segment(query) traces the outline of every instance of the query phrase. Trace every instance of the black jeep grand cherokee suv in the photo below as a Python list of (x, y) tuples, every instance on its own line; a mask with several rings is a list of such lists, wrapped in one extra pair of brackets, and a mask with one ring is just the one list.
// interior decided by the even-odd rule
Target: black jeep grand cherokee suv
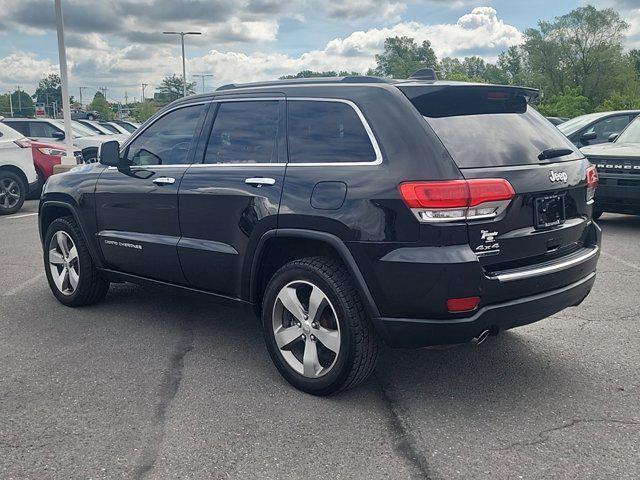
[(113, 141), (102, 145), (99, 164), (86, 165), (49, 179), (42, 196), (39, 217), (46, 273), (53, 293), (66, 306), (81, 306), (103, 299), (111, 282), (132, 282), (170, 286), (252, 304), (260, 309), (267, 348), (280, 373), (297, 388), (322, 396), (360, 383), (375, 367), (379, 339), (396, 348), (465, 342), (536, 321), (581, 302), (593, 287), (601, 233), (592, 219), (592, 199), (597, 178), (594, 168), (562, 134), (526, 103), (536, 92), (525, 88), (447, 82), (417, 78), (401, 81), (356, 77), (224, 86), (212, 94), (178, 100), (154, 116), (120, 147)]

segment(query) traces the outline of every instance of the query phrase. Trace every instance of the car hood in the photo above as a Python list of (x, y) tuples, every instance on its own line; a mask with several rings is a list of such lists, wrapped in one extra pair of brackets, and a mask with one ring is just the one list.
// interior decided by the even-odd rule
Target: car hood
[(580, 149), (585, 156), (593, 158), (594, 157), (640, 157), (640, 143), (604, 143), (606, 144), (601, 144), (584, 147)]
[(122, 143), (128, 139), (130, 135), (118, 134), (111, 135), (99, 135), (83, 137), (79, 137), (74, 139), (74, 144), (83, 149), (89, 147), (96, 147), (100, 145), (105, 142), (114, 140)]

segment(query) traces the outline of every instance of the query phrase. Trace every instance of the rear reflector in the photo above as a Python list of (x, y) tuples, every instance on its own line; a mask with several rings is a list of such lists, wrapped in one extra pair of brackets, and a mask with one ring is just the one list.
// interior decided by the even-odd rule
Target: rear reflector
[(475, 297), (470, 297), (451, 299), (447, 299), (447, 308), (450, 313), (468, 312), (476, 309), (480, 301), (480, 297), (474, 296)]
[(426, 222), (439, 221), (449, 221), (469, 219), (492, 218), (503, 212), (515, 195), (515, 191), (509, 182), (504, 179), (472, 179), (429, 182), (405, 182), (400, 185), (400, 192), (404, 201), (420, 221)]

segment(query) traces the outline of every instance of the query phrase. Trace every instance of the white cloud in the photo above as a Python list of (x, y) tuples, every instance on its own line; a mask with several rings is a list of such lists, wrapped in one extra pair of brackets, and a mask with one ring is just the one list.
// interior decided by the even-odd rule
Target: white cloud
[[(188, 73), (213, 73), (215, 85), (228, 83), (272, 79), (303, 70), (343, 70), (364, 72), (375, 65), (375, 54), (382, 51), (385, 38), (393, 36), (410, 36), (420, 43), (429, 39), (438, 57), (477, 54), (492, 61), (501, 50), (522, 41), (521, 32), (497, 17), (496, 10), (490, 7), (479, 7), (460, 17), (456, 23), (448, 24), (427, 25), (416, 22), (400, 22), (391, 27), (352, 32), (348, 37), (332, 39), (322, 49), (312, 50), (295, 57), (281, 53), (259, 52), (247, 53), (214, 49), (204, 55), (187, 59)], [(68, 56), (71, 66), (71, 85), (111, 85), (112, 96), (121, 97), (126, 89), (131, 94), (142, 81), (156, 86), (165, 74), (181, 72), (181, 61), (178, 53), (166, 45), (136, 43), (123, 48), (109, 47), (104, 37), (98, 34), (87, 35), (87, 44), (92, 48), (69, 48)], [(251, 28), (245, 28), (245, 23), (239, 22), (225, 35), (254, 36), (254, 43), (259, 43), (260, 38), (274, 39), (277, 33), (277, 24), (255, 20)], [(53, 67), (43, 60), (42, 66), (32, 64), (37, 61), (32, 55), (16, 54), (31, 64), (29, 78), (23, 73), (23, 82), (31, 82)], [(4, 69), (0, 68), (0, 84), (6, 84)], [(12, 69), (12, 75), (20, 77), (20, 69)], [(0, 61), (9, 63), (8, 57)]]

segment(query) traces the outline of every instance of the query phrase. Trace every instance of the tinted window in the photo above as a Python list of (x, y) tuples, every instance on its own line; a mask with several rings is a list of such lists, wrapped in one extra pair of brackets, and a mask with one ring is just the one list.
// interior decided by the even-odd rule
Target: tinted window
[(29, 133), (28, 122), (17, 122), (5, 121), (6, 124), (23, 135), (27, 137), (31, 135)]
[(289, 162), (300, 163), (372, 162), (376, 160), (376, 154), (369, 137), (356, 111), (348, 104), (336, 102), (318, 101), (288, 101)]
[(170, 112), (154, 122), (138, 137), (128, 146), (127, 158), (132, 165), (160, 165), (183, 164), (188, 163), (188, 155), (200, 117), (204, 110), (204, 105), (196, 105), (183, 108)]
[[(538, 156), (543, 150), (550, 148), (568, 148), (576, 151), (575, 146), (556, 128), (527, 103), (525, 96), (526, 92), (518, 89), (478, 87), (456, 87), (445, 88), (400, 87), (433, 129), (460, 168), (467, 168), (535, 164), (539, 163)], [(554, 159), (554, 161), (566, 161), (576, 159), (576, 154)]]
[(219, 107), (210, 136), (205, 157), (205, 163), (213, 164), (236, 163), (274, 163), (278, 161), (279, 101), (246, 101), (244, 102), (221, 102)]
[(622, 115), (618, 116), (610, 117), (597, 122), (582, 134), (595, 132), (597, 136), (594, 140), (589, 140), (589, 144), (602, 143), (607, 142), (610, 135), (616, 133), (620, 133), (629, 123), (629, 115)]
[(53, 138), (53, 134), (56, 132), (60, 132), (61, 130), (47, 122), (30, 122), (30, 136), (32, 137)]

